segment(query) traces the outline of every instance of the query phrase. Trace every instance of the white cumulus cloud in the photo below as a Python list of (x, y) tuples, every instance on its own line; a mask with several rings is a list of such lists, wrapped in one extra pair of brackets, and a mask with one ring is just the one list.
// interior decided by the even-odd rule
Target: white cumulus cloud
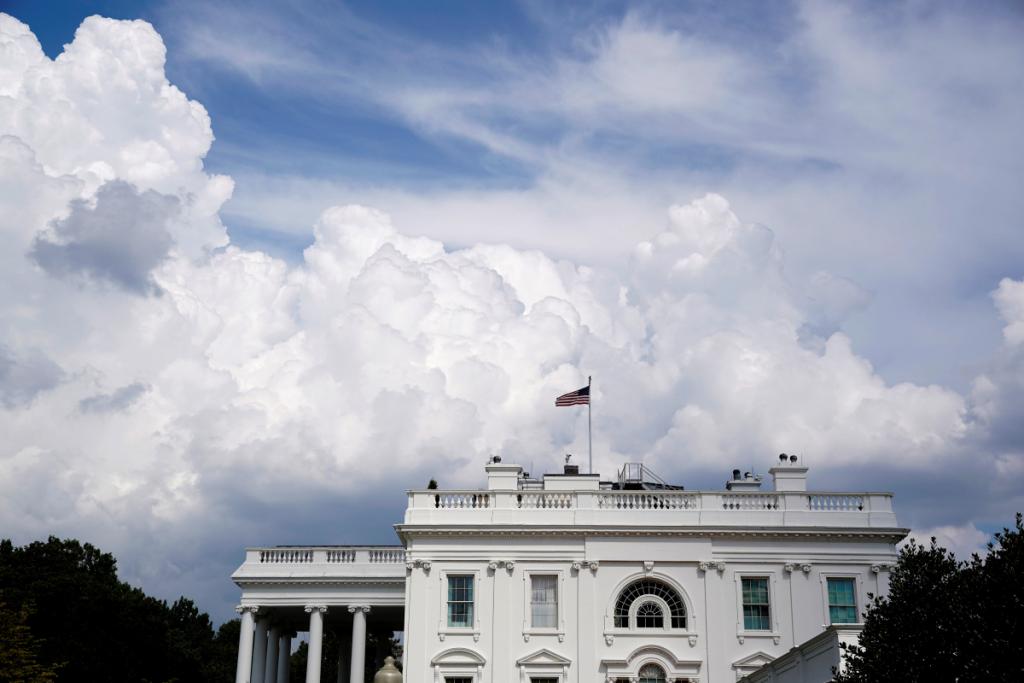
[[(325, 208), (313, 229), (314, 241), (296, 264), (229, 244), (218, 213), (233, 184), (202, 169), (213, 136), (205, 110), (165, 80), (163, 42), (148, 24), (89, 18), (60, 58), (48, 60), (25, 25), (0, 14), (0, 180), (0, 229), (10, 246), (0, 257), (0, 380), (0, 515), (19, 540), (52, 533), (82, 535), (117, 553), (128, 576), (163, 591), (181, 590), (219, 601), (230, 589), (223, 580), (245, 543), (336, 541), (338, 517), (300, 510), (330, 504), (365, 511), (368, 493), (440, 478), (444, 485), (476, 485), (485, 456), (495, 453), (545, 470), (566, 451), (586, 452), (586, 413), (553, 408), (553, 397), (595, 378), (595, 464), (607, 476), (624, 460), (645, 460), (673, 479), (795, 449), (831, 468), (858, 468), (890, 462), (894, 453), (908, 469), (946, 462), (978, 437), (978, 410), (964, 396), (943, 387), (887, 383), (829, 323), (868, 301), (857, 284), (822, 271), (810, 291), (787, 280), (783, 252), (772, 230), (737, 216), (726, 199), (713, 193), (669, 208), (666, 219), (614, 269), (594, 267), (494, 243), (453, 249), (372, 208), (350, 205)], [(1012, 281), (996, 299), (1012, 330), (1018, 310)], [(985, 461), (1012, 467), (1020, 458), (999, 450)], [(357, 538), (361, 527), (339, 523)], [(94, 279), (121, 286), (89, 287)], [(1010, 410), (996, 397), (991, 410)]]

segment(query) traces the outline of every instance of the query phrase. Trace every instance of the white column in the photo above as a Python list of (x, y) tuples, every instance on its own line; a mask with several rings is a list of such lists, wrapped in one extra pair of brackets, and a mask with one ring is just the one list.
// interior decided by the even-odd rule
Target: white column
[(366, 645), (366, 615), (370, 610), (370, 606), (360, 605), (348, 606), (349, 613), (353, 613), (352, 635), (350, 661), (350, 670), (349, 683), (363, 683)]
[(267, 634), (269, 621), (267, 618), (257, 619), (256, 624), (252, 660), (252, 670), (251, 679), (252, 683), (260, 683), (264, 681), (266, 651), (267, 647)]
[(328, 609), (324, 606), (306, 606), (305, 609), (310, 615), (308, 654), (305, 683), (320, 683), (323, 630), (323, 615)]
[(235, 609), (241, 616), (241, 622), (237, 663), (236, 668), (236, 683), (250, 683), (251, 668), (253, 651), (254, 627), (254, 614), (260, 609), (255, 606), (240, 606)]
[(290, 666), (291, 644), (292, 633), (286, 633), (281, 634), (278, 650), (277, 678), (275, 683), (289, 683), (290, 679)]
[(276, 669), (278, 661), (278, 649), (281, 629), (277, 626), (273, 626), (269, 631), (265, 662), (264, 683), (276, 683)]

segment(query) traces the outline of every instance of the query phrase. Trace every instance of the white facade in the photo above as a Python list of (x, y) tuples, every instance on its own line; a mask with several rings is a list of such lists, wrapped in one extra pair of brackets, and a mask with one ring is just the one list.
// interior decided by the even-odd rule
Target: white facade
[[(251, 670), (270, 682), (275, 673), (266, 645), (260, 650), (260, 614), (264, 614), (264, 634), (276, 626), (279, 634), (316, 626), (314, 613), (352, 642), (352, 652), (361, 651), (360, 618), (372, 628), (404, 630), (406, 683), (531, 683), (666, 679), (731, 683), (823, 633), (830, 625), (830, 611), (840, 621), (851, 621), (864, 610), (868, 593), (885, 594), (896, 545), (907, 532), (898, 526), (888, 493), (823, 493), (806, 491), (806, 469), (787, 459), (771, 470), (775, 490), (760, 490), (756, 479), (738, 478), (725, 491), (688, 491), (661, 486), (613, 491), (595, 475), (547, 475), (542, 482), (527, 480), (517, 465), (489, 464), (487, 489), (467, 491), (411, 490), (404, 520), (396, 528), (404, 549), (294, 548), (252, 549), (233, 578), (243, 590), (242, 606), (257, 609), (252, 635), (267, 664)], [(247, 633), (243, 631), (238, 682), (248, 681), (245, 664)], [(346, 656), (352, 681), (361, 680), (357, 657)], [(319, 671), (310, 671), (306, 682), (319, 680)]]

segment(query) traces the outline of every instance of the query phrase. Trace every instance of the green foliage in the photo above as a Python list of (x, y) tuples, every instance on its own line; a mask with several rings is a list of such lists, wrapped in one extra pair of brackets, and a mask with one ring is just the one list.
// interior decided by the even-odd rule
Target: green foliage
[(227, 624), (215, 635), (209, 617), (184, 597), (169, 606), (118, 580), (115, 559), (90, 544), (54, 538), (17, 548), (8, 540), (0, 542), (0, 598), (16, 612), (32, 606), (24, 620), (39, 662), (48, 666), (62, 664), (55, 679), (40, 678), (36, 680), (87, 681), (94, 683), (146, 682), (151, 683), (231, 681), (234, 674), (238, 629), (235, 625), (232, 643), (228, 643), (231, 629)]
[(958, 562), (953, 555), (937, 545), (934, 538), (928, 548), (912, 541), (902, 549), (892, 575), (888, 597), (873, 599), (865, 616), (859, 647), (847, 649), (847, 670), (834, 678), (839, 683), (904, 683), (946, 681), (964, 683), (976, 681), (1018, 683), (1024, 680), (1024, 565), (1024, 531), (1021, 514), (1017, 514), (1015, 528), (996, 533), (984, 560), (975, 554), (969, 562)]
[(56, 680), (59, 666), (40, 663), (39, 658), (40, 643), (32, 634), (27, 622), (31, 609), (27, 604), (17, 611), (12, 610), (0, 601), (0, 683), (49, 683)]

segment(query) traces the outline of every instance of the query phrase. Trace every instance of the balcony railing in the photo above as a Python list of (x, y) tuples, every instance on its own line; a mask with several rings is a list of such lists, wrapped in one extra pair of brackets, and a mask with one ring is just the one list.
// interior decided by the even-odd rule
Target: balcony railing
[(328, 546), (292, 547), (252, 548), (248, 550), (251, 556), (247, 558), (247, 563), (268, 564), (405, 564), (405, 549), (400, 546), (367, 546), (363, 547), (347, 546)]
[(566, 523), (682, 525), (691, 524), (752, 525), (896, 526), (891, 493), (848, 492), (756, 491), (745, 492), (717, 491), (597, 490), (593, 491), (493, 490), (415, 490), (409, 492), (406, 523), (437, 523), (448, 521), (463, 523)]

